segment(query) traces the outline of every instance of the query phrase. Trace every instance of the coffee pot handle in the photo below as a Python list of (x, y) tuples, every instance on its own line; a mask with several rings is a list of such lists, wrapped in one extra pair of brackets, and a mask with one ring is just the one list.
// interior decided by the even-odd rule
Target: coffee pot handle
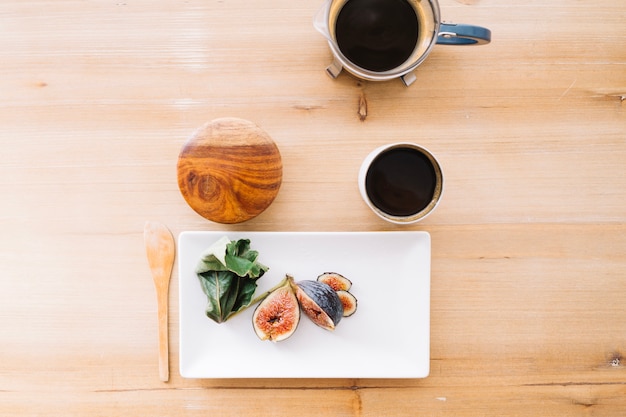
[(440, 26), (437, 39), (437, 44), (452, 45), (477, 45), (486, 44), (491, 41), (491, 31), (488, 29), (483, 27), (465, 24), (441, 23)]

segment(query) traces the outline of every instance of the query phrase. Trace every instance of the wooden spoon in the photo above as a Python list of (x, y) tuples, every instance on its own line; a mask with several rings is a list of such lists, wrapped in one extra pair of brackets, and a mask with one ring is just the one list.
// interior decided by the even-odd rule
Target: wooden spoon
[(173, 236), (169, 230), (165, 225), (155, 222), (147, 221), (144, 227), (144, 241), (146, 248), (147, 256), (154, 282), (157, 295), (159, 342), (159, 373), (161, 381), (167, 382), (169, 379), (169, 368), (168, 361), (169, 357), (168, 346), (168, 306), (169, 284), (175, 257), (175, 244)]

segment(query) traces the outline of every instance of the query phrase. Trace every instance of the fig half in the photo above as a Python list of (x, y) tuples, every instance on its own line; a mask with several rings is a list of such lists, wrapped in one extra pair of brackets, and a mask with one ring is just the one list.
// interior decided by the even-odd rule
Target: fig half
[(327, 330), (333, 330), (340, 321), (343, 316), (343, 306), (336, 292), (328, 285), (319, 281), (307, 280), (303, 280), (292, 284), (297, 299), (303, 312), (317, 325)]
[(259, 339), (275, 342), (283, 341), (291, 336), (295, 331), (298, 325), (300, 318), (300, 308), (296, 296), (289, 280), (286, 280), (285, 284), (271, 291), (269, 295), (262, 300), (253, 313), (252, 320), (254, 330)]
[(357, 308), (357, 300), (355, 296), (349, 292), (344, 290), (338, 290), (337, 294), (342, 304), (343, 308), (343, 317), (348, 317), (352, 315), (356, 312)]
[(352, 285), (352, 283), (349, 279), (338, 273), (332, 272), (325, 272), (317, 277), (317, 281), (322, 282), (330, 286), (333, 290), (338, 291), (348, 291)]

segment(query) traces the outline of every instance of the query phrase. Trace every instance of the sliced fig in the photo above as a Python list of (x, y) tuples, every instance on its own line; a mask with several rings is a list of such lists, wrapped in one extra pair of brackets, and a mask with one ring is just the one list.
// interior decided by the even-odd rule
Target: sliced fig
[(340, 321), (343, 316), (343, 306), (336, 292), (328, 285), (318, 281), (308, 280), (304, 280), (293, 284), (296, 296), (302, 310), (315, 324), (327, 330), (333, 330)]
[(357, 308), (357, 300), (355, 296), (351, 293), (347, 291), (343, 290), (336, 291), (336, 292), (342, 304), (343, 308), (343, 317), (348, 317), (352, 315), (356, 312)]
[(253, 327), (256, 334), (261, 340), (269, 340), (273, 342), (278, 342), (289, 338), (295, 331), (298, 325), (300, 318), (300, 308), (293, 289), (288, 280), (285, 285), (281, 286), (274, 290), (265, 298), (260, 303), (256, 308), (253, 314), (252, 319)]
[(322, 282), (330, 286), (333, 290), (338, 291), (348, 291), (352, 285), (352, 282), (347, 278), (340, 274), (333, 272), (326, 272), (318, 276), (317, 281)]

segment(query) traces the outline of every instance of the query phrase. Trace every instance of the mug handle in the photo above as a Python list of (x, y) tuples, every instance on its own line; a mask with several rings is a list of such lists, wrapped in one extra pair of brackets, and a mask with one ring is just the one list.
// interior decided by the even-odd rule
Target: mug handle
[(453, 45), (477, 45), (486, 44), (491, 41), (491, 31), (486, 28), (478, 26), (464, 24), (442, 23), (440, 25), (436, 44)]

